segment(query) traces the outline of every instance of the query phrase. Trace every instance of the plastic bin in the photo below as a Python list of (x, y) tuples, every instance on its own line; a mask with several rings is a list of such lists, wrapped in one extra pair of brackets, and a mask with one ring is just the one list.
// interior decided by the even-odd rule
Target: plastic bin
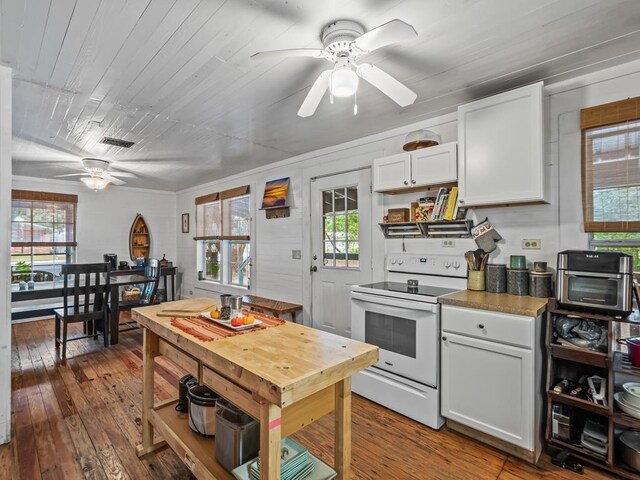
[(226, 469), (230, 471), (257, 456), (259, 452), (260, 440), (260, 426), (258, 422), (242, 411), (223, 399), (219, 399), (217, 403), (216, 422), (216, 439), (215, 444), (217, 461)]

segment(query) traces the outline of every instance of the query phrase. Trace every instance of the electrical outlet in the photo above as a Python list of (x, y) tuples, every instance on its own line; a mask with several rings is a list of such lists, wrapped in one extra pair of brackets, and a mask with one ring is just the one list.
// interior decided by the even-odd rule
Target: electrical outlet
[(191, 290), (189, 290), (189, 295), (192, 296), (193, 295), (193, 291)]
[(455, 240), (453, 239), (442, 239), (442, 241), (441, 246), (447, 248), (454, 248), (455, 246)]
[(522, 249), (535, 249), (540, 250), (541, 248), (541, 239), (523, 239), (522, 242)]
[(301, 250), (292, 250), (292, 259), (301, 259)]

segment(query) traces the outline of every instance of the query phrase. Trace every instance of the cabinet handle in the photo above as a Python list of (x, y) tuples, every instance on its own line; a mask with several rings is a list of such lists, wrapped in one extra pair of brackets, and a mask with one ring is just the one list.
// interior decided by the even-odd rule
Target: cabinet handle
[(480, 329), (484, 329), (485, 328), (484, 324), (479, 324), (476, 326)]
[(412, 179), (411, 182), (412, 184), (416, 184), (416, 180)]
[(408, 185), (408, 181), (405, 180), (404, 183), (404, 185)]
[(464, 204), (464, 202), (465, 204), (464, 199), (460, 199), (457, 201), (461, 204)]
[(443, 341), (447, 341), (447, 337), (445, 336), (443, 336), (442, 339)]

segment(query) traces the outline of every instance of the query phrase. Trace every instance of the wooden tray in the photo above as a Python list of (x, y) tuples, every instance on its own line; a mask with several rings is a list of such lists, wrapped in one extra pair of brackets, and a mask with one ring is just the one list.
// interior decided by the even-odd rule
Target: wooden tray
[(200, 316), (201, 312), (206, 311), (210, 311), (220, 306), (220, 302), (212, 299), (202, 299), (187, 299), (168, 303), (164, 309), (156, 314), (160, 317), (195, 317)]

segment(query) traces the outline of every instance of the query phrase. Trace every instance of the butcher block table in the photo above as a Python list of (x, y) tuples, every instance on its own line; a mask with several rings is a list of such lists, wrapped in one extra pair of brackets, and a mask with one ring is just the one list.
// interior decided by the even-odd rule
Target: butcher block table
[[(190, 429), (186, 415), (175, 412), (176, 400), (159, 404), (154, 403), (154, 357), (164, 355), (187, 370), (204, 384), (260, 422), (260, 445), (261, 479), (280, 480), (280, 443), (282, 439), (325, 415), (335, 411), (335, 447), (334, 467), (340, 479), (350, 479), (351, 438), (351, 375), (378, 362), (378, 347), (289, 322), (268, 328), (209, 341), (203, 341), (173, 326), (171, 317), (161, 316), (166, 309), (179, 301), (132, 309), (132, 317), (143, 329), (143, 393), (142, 444), (138, 446), (138, 456), (143, 456), (168, 444), (198, 479), (234, 479), (233, 475), (216, 462), (214, 439), (202, 437)], [(162, 435), (163, 441), (153, 443), (154, 431)], [(207, 299), (192, 299), (203, 303)]]

